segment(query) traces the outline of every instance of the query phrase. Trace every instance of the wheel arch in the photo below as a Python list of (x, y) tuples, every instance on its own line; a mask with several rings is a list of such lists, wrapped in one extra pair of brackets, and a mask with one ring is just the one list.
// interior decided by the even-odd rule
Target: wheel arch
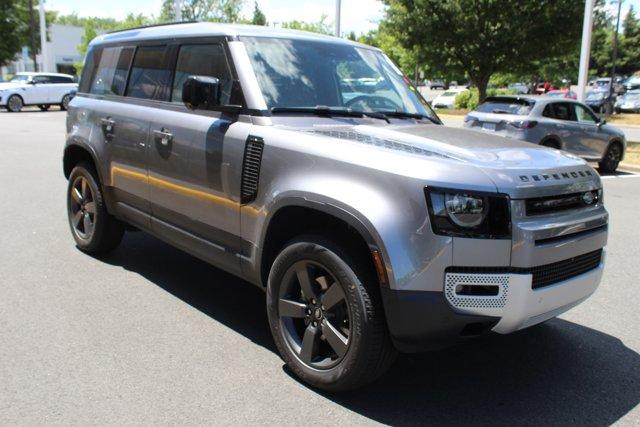
[[(540, 145), (558, 149), (562, 149), (562, 142), (561, 138), (556, 135), (552, 134), (551, 135), (547, 135), (543, 137), (539, 144)], [(546, 145), (548, 144), (554, 144), (552, 145)]]
[(618, 137), (615, 137), (610, 140), (604, 153), (602, 158), (604, 159), (609, 148), (610, 147), (614, 144), (617, 144), (621, 146), (622, 152), (620, 160), (623, 161), (626, 153), (626, 145), (623, 141), (623, 140)]
[(277, 255), (284, 245), (296, 236), (309, 232), (322, 232), (344, 241), (353, 236), (354, 248), (363, 251), (367, 251), (372, 269), (376, 271), (372, 252), (377, 250), (385, 270), (385, 276), (389, 277), (387, 271), (389, 264), (385, 257), (385, 251), (379, 235), (374, 230), (373, 226), (363, 217), (336, 205), (325, 202), (315, 202), (303, 197), (291, 197), (279, 201), (265, 222), (256, 259), (258, 264), (260, 284), (266, 286), (270, 268)]

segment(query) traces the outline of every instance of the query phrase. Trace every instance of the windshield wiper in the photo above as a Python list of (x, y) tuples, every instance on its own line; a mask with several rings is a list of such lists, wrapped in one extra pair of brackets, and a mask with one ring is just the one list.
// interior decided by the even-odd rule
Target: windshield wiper
[(375, 112), (366, 112), (358, 110), (354, 110), (347, 108), (333, 108), (326, 106), (317, 106), (315, 107), (274, 107), (270, 110), (272, 114), (289, 113), (303, 113), (329, 117), (331, 116), (354, 117), (362, 118), (363, 117), (369, 117), (384, 120), (388, 122), (388, 119), (382, 114)]
[(423, 119), (427, 119), (436, 124), (441, 124), (437, 120), (427, 115), (417, 113), (413, 113), (401, 111), (379, 111), (375, 112), (388, 117), (399, 118), (411, 118), (420, 120)]

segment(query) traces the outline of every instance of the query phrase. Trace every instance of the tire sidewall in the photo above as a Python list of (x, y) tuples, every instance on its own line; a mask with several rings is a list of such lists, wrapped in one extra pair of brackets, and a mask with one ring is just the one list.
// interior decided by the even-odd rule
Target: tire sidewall
[[(101, 237), (104, 232), (105, 212), (101, 190), (97, 180), (94, 175), (94, 173), (88, 165), (81, 163), (72, 170), (69, 177), (67, 189), (67, 215), (72, 234), (78, 248), (84, 251), (90, 252), (95, 250)], [(94, 219), (94, 229), (92, 234), (89, 239), (83, 239), (76, 231), (73, 225), (71, 213), (71, 192), (73, 184), (78, 177), (84, 177), (88, 182), (93, 195), (95, 206), (96, 204)]]
[[(68, 109), (68, 105), (71, 100), (70, 99), (70, 95), (66, 94), (68, 95), (63, 96), (60, 105), (61, 110), (65, 111)], [(65, 100), (67, 100), (66, 105), (65, 104)]]
[[(9, 98), (7, 100), (7, 105), (6, 103), (7, 109), (8, 111), (16, 113), (21, 111), (24, 106), (24, 103), (22, 99), (19, 95), (15, 95), (16, 94), (9, 96)], [(21, 104), (19, 109), (15, 110), (10, 107), (10, 102), (12, 98), (16, 98), (20, 100), (20, 104)]]
[[(342, 389), (353, 377), (357, 377), (357, 362), (363, 350), (366, 346), (366, 311), (364, 302), (359, 290), (361, 286), (360, 280), (348, 261), (347, 257), (331, 244), (316, 237), (297, 239), (289, 243), (274, 261), (269, 277), (267, 288), (267, 312), (272, 333), (279, 351), (287, 365), (304, 381), (325, 390), (331, 390)], [(297, 357), (284, 337), (278, 313), (278, 301), (280, 286), (285, 273), (294, 263), (303, 260), (309, 260), (314, 261), (322, 265), (338, 279), (343, 287), (350, 314), (350, 324), (349, 347), (345, 356), (339, 364), (329, 369), (320, 370), (307, 366)]]

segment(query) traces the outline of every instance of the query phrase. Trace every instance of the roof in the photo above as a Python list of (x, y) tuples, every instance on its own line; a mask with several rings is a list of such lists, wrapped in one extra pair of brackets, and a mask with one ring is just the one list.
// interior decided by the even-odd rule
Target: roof
[(365, 45), (342, 38), (304, 31), (260, 26), (236, 24), (226, 24), (207, 22), (189, 22), (136, 28), (100, 35), (91, 41), (91, 45), (116, 42), (173, 38), (218, 36), (233, 37), (248, 37), (252, 36), (259, 37), (280, 38), (321, 41), (332, 43), (348, 44), (372, 48)]
[(18, 75), (39, 76), (56, 76), (63, 77), (74, 78), (74, 76), (67, 74), (60, 73), (40, 72), (19, 72), (15, 74)]

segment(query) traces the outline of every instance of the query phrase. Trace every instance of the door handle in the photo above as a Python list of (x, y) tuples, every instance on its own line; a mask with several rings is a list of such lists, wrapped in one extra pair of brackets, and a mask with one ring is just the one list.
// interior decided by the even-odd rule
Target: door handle
[(101, 126), (106, 140), (110, 140), (113, 136), (115, 126), (115, 122), (112, 118), (108, 117), (100, 119)]
[(163, 146), (168, 146), (173, 140), (173, 134), (167, 129), (163, 128), (160, 130), (155, 130), (153, 131), (155, 140), (159, 142)]

